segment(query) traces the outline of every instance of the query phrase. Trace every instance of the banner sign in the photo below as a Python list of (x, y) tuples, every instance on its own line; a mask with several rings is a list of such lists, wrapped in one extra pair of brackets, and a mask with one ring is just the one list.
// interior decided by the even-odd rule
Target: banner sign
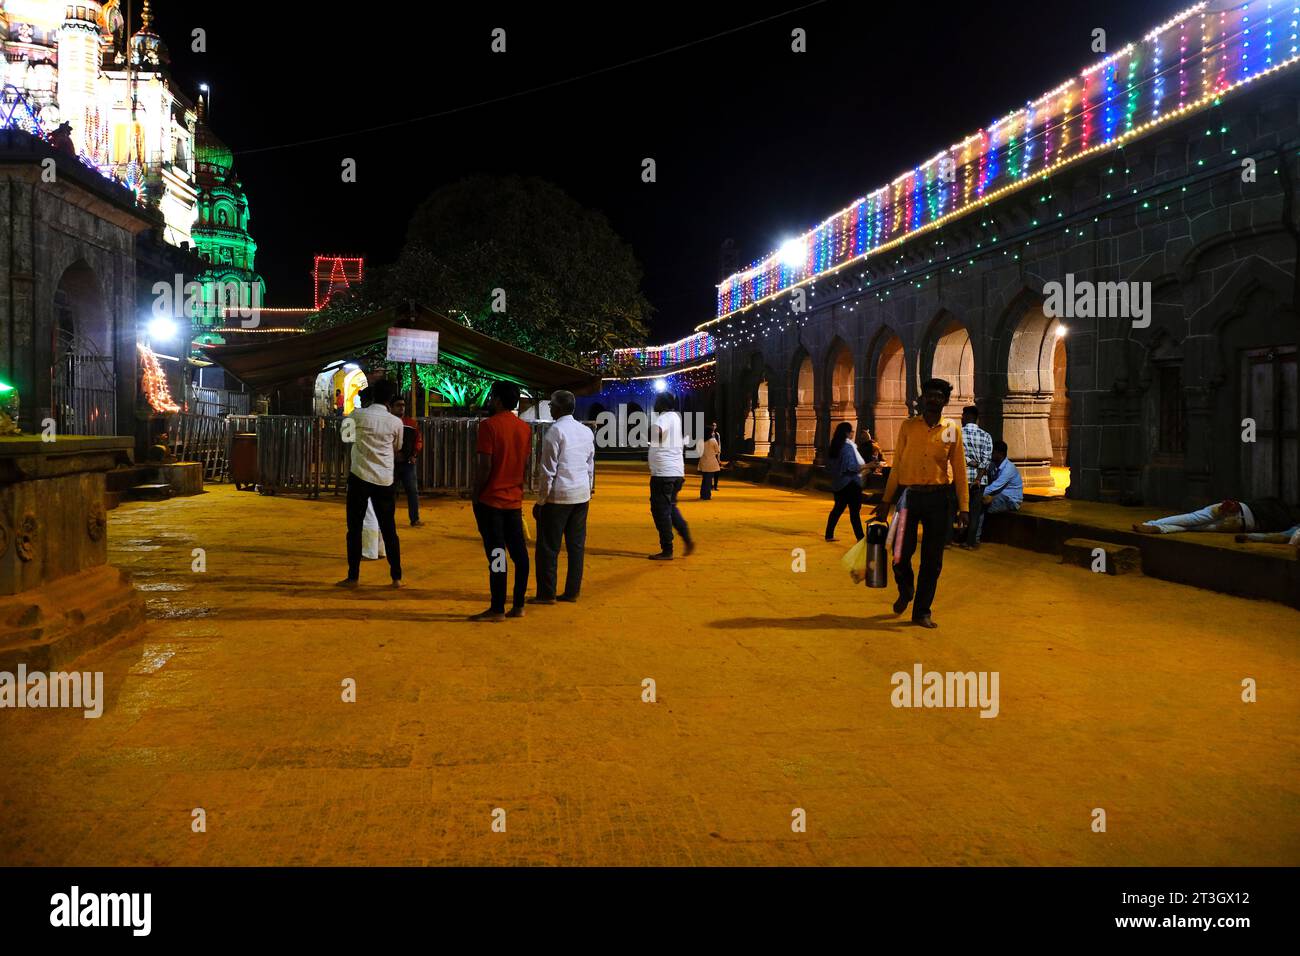
[(387, 360), (394, 362), (406, 362), (413, 361), (419, 364), (438, 364), (438, 351), (439, 333), (435, 331), (427, 331), (394, 327), (389, 329), (387, 344)]

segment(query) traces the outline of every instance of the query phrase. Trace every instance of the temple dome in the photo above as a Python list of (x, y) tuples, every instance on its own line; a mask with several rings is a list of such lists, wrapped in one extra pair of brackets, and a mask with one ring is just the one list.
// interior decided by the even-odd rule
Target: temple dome
[(233, 165), (233, 155), (229, 146), (216, 136), (206, 124), (201, 122), (196, 126), (195, 135), (195, 159), (197, 163), (210, 165), (224, 171), (230, 170)]

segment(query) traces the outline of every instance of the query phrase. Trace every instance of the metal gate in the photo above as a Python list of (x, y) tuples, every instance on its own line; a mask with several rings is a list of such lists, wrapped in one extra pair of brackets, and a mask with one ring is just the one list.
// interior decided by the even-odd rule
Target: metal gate
[(102, 356), (94, 345), (83, 337), (61, 328), (56, 334), (52, 395), (58, 433), (62, 435), (111, 436), (116, 432), (116, 378), (110, 357)]
[[(254, 430), (258, 437), (258, 488), (264, 493), (298, 493), (316, 497), (325, 492), (343, 493), (350, 470), (350, 444), (342, 441), (340, 430), (342, 420), (335, 417), (251, 415), (255, 429), (240, 423), (240, 430)], [(418, 420), (424, 447), (416, 463), (420, 490), (470, 492), (474, 484), (477, 434), (480, 418), (427, 418)], [(531, 423), (533, 436), (525, 473), (525, 489), (535, 489), (542, 438), (550, 423)], [(233, 418), (227, 428), (235, 427)]]

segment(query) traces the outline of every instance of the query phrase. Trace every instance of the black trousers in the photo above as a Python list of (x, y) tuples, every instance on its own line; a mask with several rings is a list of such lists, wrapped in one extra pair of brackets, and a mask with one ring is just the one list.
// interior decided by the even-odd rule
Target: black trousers
[(838, 521), (846, 508), (848, 508), (852, 528), (857, 539), (861, 540), (864, 535), (860, 517), (862, 494), (861, 486), (856, 482), (852, 482), (833, 494), (835, 503), (828, 517), (825, 538), (833, 538)]
[(661, 553), (672, 554), (674, 546), (674, 529), (681, 535), (684, 541), (690, 542), (691, 538), (688, 526), (677, 507), (677, 497), (684, 483), (684, 477), (650, 477), (650, 509), (660, 540)]
[[(950, 485), (909, 487), (907, 495), (907, 517), (900, 560), (893, 567), (900, 598), (914, 599), (912, 606), (912, 619), (917, 620), (929, 616), (942, 568), (944, 547), (947, 542), (953, 519)], [(919, 580), (914, 580), (912, 559), (917, 544), (918, 528), (923, 530), (921, 549)]]
[(567, 561), (565, 588), (563, 594), (566, 598), (575, 599), (579, 596), (583, 573), (586, 532), (589, 502), (577, 504), (542, 504), (537, 532), (536, 561), (537, 597), (542, 598), (554, 598), (556, 594), (558, 557), (562, 541), (566, 549)]
[(961, 535), (962, 542), (970, 544), (977, 543), (976, 531), (983, 506), (982, 500), (984, 485), (976, 483), (977, 484), (969, 484), (969, 522), (967, 528)]
[(415, 462), (400, 463), (395, 466), (395, 480), (405, 491), (407, 499), (408, 515), (409, 521), (413, 526), (419, 519), (419, 505), (418, 488)]
[(348, 566), (348, 579), (358, 580), (362, 549), (362, 528), (368, 503), (372, 503), (378, 522), (393, 580), (401, 579), (400, 547), (395, 524), (396, 485), (380, 486), (365, 481), (350, 473), (347, 484), (346, 509), (346, 547)]
[(491, 610), (504, 613), (508, 573), (506, 567), (507, 553), (515, 571), (513, 594), (513, 607), (522, 607), (525, 601), (530, 567), (528, 550), (523, 529), (522, 509), (501, 509), (475, 502), (474, 513), (489, 565), (491, 600)]
[(716, 488), (717, 472), (700, 472), (701, 477), (700, 496), (701, 500), (711, 500), (712, 491)]

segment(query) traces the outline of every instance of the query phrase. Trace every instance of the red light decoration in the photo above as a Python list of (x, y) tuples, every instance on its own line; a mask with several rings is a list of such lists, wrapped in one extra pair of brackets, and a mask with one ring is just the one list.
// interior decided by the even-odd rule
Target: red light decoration
[(314, 260), (313, 276), (314, 288), (314, 308), (318, 310), (324, 307), (333, 294), (349, 291), (352, 285), (361, 281), (364, 273), (364, 258), (332, 255), (315, 255)]

